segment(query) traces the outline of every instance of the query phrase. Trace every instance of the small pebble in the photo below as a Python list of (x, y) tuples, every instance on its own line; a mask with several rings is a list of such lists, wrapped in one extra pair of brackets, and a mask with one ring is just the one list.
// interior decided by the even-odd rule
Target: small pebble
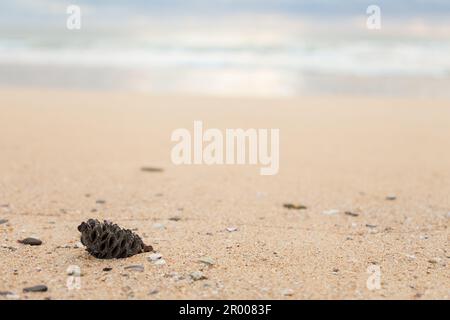
[(397, 199), (398, 198), (394, 195), (389, 195), (388, 197), (387, 195), (385, 199), (389, 201), (393, 201)]
[(144, 266), (142, 265), (129, 265), (131, 266), (127, 266), (123, 269), (139, 272), (143, 272), (144, 270)]
[(322, 212), (322, 214), (327, 215), (334, 215), (339, 214), (340, 211), (336, 209), (331, 209), (333, 210), (327, 210)]
[(195, 281), (204, 280), (208, 278), (205, 276), (204, 275), (201, 271), (195, 271), (190, 274), (191, 279)]
[(291, 289), (285, 289), (282, 291), (282, 295), (285, 296), (292, 296), (294, 293), (295, 292)]
[(102, 269), (104, 272), (108, 272), (112, 270), (114, 268), (110, 267), (106, 267)]
[(162, 172), (165, 171), (161, 168), (153, 167), (143, 167), (142, 166), (141, 171), (146, 172)]
[(74, 246), (74, 248), (83, 248), (83, 244), (81, 242), (77, 242)]
[(147, 258), (148, 261), (153, 262), (154, 262), (162, 258), (162, 255), (159, 253), (152, 253), (154, 254), (150, 254)]
[(18, 240), (18, 242), (27, 245), (34, 246), (38, 246), (42, 244), (42, 241), (38, 239), (34, 238), (26, 238), (22, 240)]
[(199, 259), (198, 262), (205, 264), (209, 266), (213, 266), (215, 263), (213, 259), (209, 257), (203, 257)]
[(172, 272), (168, 274), (163, 275), (165, 276), (164, 277), (173, 279), (175, 281), (180, 281), (185, 279), (185, 277), (184, 276), (179, 274), (176, 272)]
[(154, 289), (150, 291), (149, 294), (150, 295), (154, 295), (159, 293), (159, 291), (160, 290)]
[(99, 199), (100, 200), (96, 200), (96, 204), (104, 204), (107, 202), (105, 200)]
[(9, 291), (0, 291), (0, 296), (3, 296), (12, 295), (13, 293)]
[(377, 225), (367, 224), (366, 225), (367, 228), (371, 228), (372, 229), (377, 227)]
[(0, 219), (0, 225), (3, 224), (7, 223), (9, 221), (6, 219)]
[(153, 263), (156, 265), (165, 265), (166, 263), (167, 262), (163, 259), (160, 259), (156, 261)]
[(354, 212), (348, 211), (346, 211), (345, 214), (346, 215), (350, 216), (355, 217), (359, 216), (359, 214)]
[(0, 245), (0, 247), (1, 247), (5, 249), (7, 249), (11, 251), (16, 251), (17, 249), (17, 248), (4, 244)]
[(48, 290), (47, 286), (43, 285), (35, 285), (37, 286), (28, 287), (23, 289), (23, 292), (44, 292), (48, 291)]
[(152, 227), (155, 229), (159, 229), (160, 230), (165, 229), (165, 226), (163, 224), (159, 223), (154, 223)]
[(181, 217), (177, 216), (172, 216), (174, 217), (170, 217), (169, 220), (172, 221), (180, 221), (181, 219)]
[(12, 300), (16, 300), (20, 299), (20, 296), (14, 293), (10, 293), (12, 294), (8, 294), (7, 293), (6, 298)]
[(306, 206), (302, 205), (298, 205), (290, 203), (286, 203), (282, 205), (284, 206), (283, 207), (288, 209), (301, 210), (306, 210), (307, 208)]
[(79, 268), (73, 268), (69, 267), (67, 270), (67, 275), (72, 276), (80, 276), (78, 277), (82, 276), (81, 272)]
[(229, 232), (234, 232), (238, 230), (238, 228), (236, 227), (228, 227), (225, 229)]

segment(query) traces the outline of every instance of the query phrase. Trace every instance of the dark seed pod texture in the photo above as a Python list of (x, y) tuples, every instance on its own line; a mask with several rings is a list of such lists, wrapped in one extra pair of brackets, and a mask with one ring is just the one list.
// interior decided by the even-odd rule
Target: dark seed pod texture
[(118, 225), (108, 221), (100, 222), (98, 220), (90, 219), (86, 222), (82, 222), (78, 227), (78, 229), (81, 233), (81, 243), (85, 246), (87, 251), (96, 258), (103, 259), (124, 258), (132, 256), (139, 253), (153, 251), (153, 248), (144, 244), (141, 238), (130, 230), (121, 228)]

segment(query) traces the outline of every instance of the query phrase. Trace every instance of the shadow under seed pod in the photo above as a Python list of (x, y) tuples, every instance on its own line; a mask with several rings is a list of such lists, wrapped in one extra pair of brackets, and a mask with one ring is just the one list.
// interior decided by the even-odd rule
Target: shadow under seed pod
[(81, 233), (81, 243), (86, 247), (86, 251), (95, 257), (101, 259), (126, 258), (140, 253), (153, 251), (152, 246), (145, 245), (139, 236), (128, 229), (120, 228), (118, 225), (108, 221), (101, 222), (95, 219), (90, 219), (87, 221), (81, 223), (78, 227), (78, 229)]

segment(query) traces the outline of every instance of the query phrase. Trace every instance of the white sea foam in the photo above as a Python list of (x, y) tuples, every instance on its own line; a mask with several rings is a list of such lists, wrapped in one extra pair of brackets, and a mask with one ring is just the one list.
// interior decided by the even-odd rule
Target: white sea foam
[(352, 93), (376, 92), (377, 83), (380, 90), (412, 90), (411, 81), (425, 79), (424, 83), (437, 92), (450, 81), (450, 38), (429, 36), (434, 29), (429, 28), (425, 36), (412, 30), (407, 23), (399, 29), (389, 26), (379, 34), (368, 31), (360, 20), (330, 21), (324, 24), (299, 21), (294, 17), (275, 17), (265, 20), (253, 20), (250, 16), (233, 20), (222, 19), (216, 23), (209, 19), (190, 21), (157, 21), (137, 27), (132, 24), (127, 24), (120, 28), (115, 27), (99, 29), (87, 27), (75, 33), (53, 27), (38, 29), (15, 28), (12, 32), (0, 28), (0, 84), (35, 84), (97, 88), (122, 88), (149, 92), (278, 95), (295, 95), (318, 87), (326, 91)]

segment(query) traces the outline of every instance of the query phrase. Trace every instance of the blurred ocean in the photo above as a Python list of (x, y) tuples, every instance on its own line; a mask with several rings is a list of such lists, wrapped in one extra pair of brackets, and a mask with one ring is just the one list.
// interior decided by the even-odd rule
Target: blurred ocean
[[(366, 25), (366, 9), (371, 1), (324, 1), (262, 0), (122, 1), (99, 1), (3, 0), (0, 5), (0, 86), (28, 86), (102, 90), (129, 90), (160, 94), (209, 94), (251, 96), (284, 96), (330, 94), (349, 94), (403, 96), (450, 96), (450, 1), (379, 1), (382, 15), (381, 30), (367, 30)], [(82, 11), (82, 29), (71, 31), (66, 28), (66, 8), (68, 4), (79, 4)]]

